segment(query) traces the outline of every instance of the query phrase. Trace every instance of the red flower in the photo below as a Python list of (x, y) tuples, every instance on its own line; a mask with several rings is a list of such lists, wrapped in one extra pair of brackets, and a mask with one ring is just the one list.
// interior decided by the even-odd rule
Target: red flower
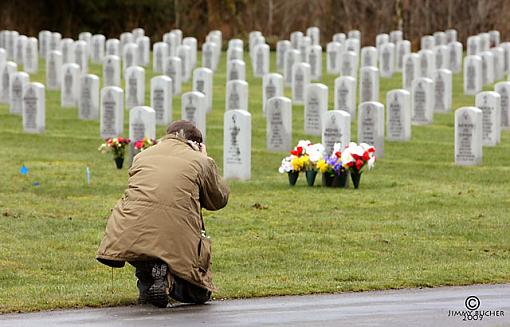
[(292, 155), (299, 156), (303, 153), (303, 148), (300, 146), (295, 149), (297, 150), (292, 150), (291, 153)]
[(358, 160), (362, 157), (358, 155), (353, 153), (352, 156), (355, 160)]
[(354, 161), (353, 163), (352, 161), (347, 164), (349, 167), (355, 166), (354, 165)]
[(365, 151), (362, 158), (364, 161), (368, 161), (370, 158), (369, 152), (367, 151)]
[(122, 137), (118, 137), (118, 139), (117, 139), (119, 143), (123, 143), (123, 138)]
[(375, 152), (375, 148), (372, 146), (370, 147), (369, 147), (367, 151), (370, 153), (371, 153)]
[(362, 160), (358, 159), (356, 161), (356, 167), (359, 171), (360, 170), (364, 163)]
[(335, 152), (335, 156), (338, 158), (342, 157), (341, 156), (341, 152), (340, 151), (336, 151), (338, 152)]
[(144, 144), (143, 140), (138, 140), (140, 141), (136, 141), (134, 147), (139, 150), (143, 148), (143, 142)]

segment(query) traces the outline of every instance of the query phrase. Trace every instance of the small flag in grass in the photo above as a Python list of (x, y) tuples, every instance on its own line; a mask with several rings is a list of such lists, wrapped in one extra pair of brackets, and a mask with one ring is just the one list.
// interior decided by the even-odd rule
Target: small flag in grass
[(25, 177), (28, 173), (28, 169), (25, 165), (22, 165), (21, 169), (20, 167), (20, 174), (24, 175)]
[(90, 168), (88, 167), (86, 167), (86, 172), (87, 182), (88, 186), (90, 186), (90, 182), (91, 178)]

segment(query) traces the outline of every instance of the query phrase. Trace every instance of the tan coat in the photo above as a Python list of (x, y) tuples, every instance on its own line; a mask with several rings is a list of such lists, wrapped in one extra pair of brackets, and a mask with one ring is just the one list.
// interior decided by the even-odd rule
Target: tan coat
[(227, 204), (229, 191), (228, 187), (218, 173), (214, 160), (195, 150), (184, 140), (175, 136), (166, 135), (161, 142), (137, 155), (129, 172), (128, 188), (121, 199), (113, 209), (107, 223), (105, 234), (97, 253), (97, 259), (104, 264), (115, 267), (122, 267), (125, 261), (149, 260), (158, 258), (166, 262), (172, 273), (196, 285), (213, 290), (211, 267), (211, 244), (209, 239), (202, 234), (203, 225), (201, 213), (202, 208), (209, 210), (219, 210)]

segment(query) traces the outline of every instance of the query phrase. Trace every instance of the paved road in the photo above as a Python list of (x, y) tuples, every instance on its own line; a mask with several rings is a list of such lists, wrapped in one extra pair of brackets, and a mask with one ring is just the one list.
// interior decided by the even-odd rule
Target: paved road
[[(147, 306), (137, 306), (95, 309), (68, 310), (36, 313), (0, 315), (0, 326), (18, 327), (23, 326), (76, 326), (107, 327), (198, 326), (324, 326), (470, 326), (510, 326), (510, 283), (500, 285), (479, 285), (464, 287), (447, 287), (431, 289), (415, 289), (323, 295), (277, 297), (240, 300), (217, 301), (204, 305), (176, 305), (163, 310)], [(501, 316), (484, 317), (481, 321), (463, 321), (461, 317), (449, 317), (450, 310), (466, 310), (465, 301), (468, 296), (478, 296), (480, 303), (479, 310), (488, 311)], [(477, 304), (471, 300), (470, 305)]]

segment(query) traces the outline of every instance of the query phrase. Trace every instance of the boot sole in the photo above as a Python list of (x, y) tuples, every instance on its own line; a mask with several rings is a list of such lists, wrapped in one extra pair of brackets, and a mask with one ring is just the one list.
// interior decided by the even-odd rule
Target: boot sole
[(165, 263), (161, 265), (155, 266), (152, 270), (152, 276), (154, 279), (154, 283), (147, 291), (145, 300), (155, 306), (161, 308), (166, 308), (169, 302), (169, 298), (167, 292), (168, 285), (167, 284), (167, 267)]

